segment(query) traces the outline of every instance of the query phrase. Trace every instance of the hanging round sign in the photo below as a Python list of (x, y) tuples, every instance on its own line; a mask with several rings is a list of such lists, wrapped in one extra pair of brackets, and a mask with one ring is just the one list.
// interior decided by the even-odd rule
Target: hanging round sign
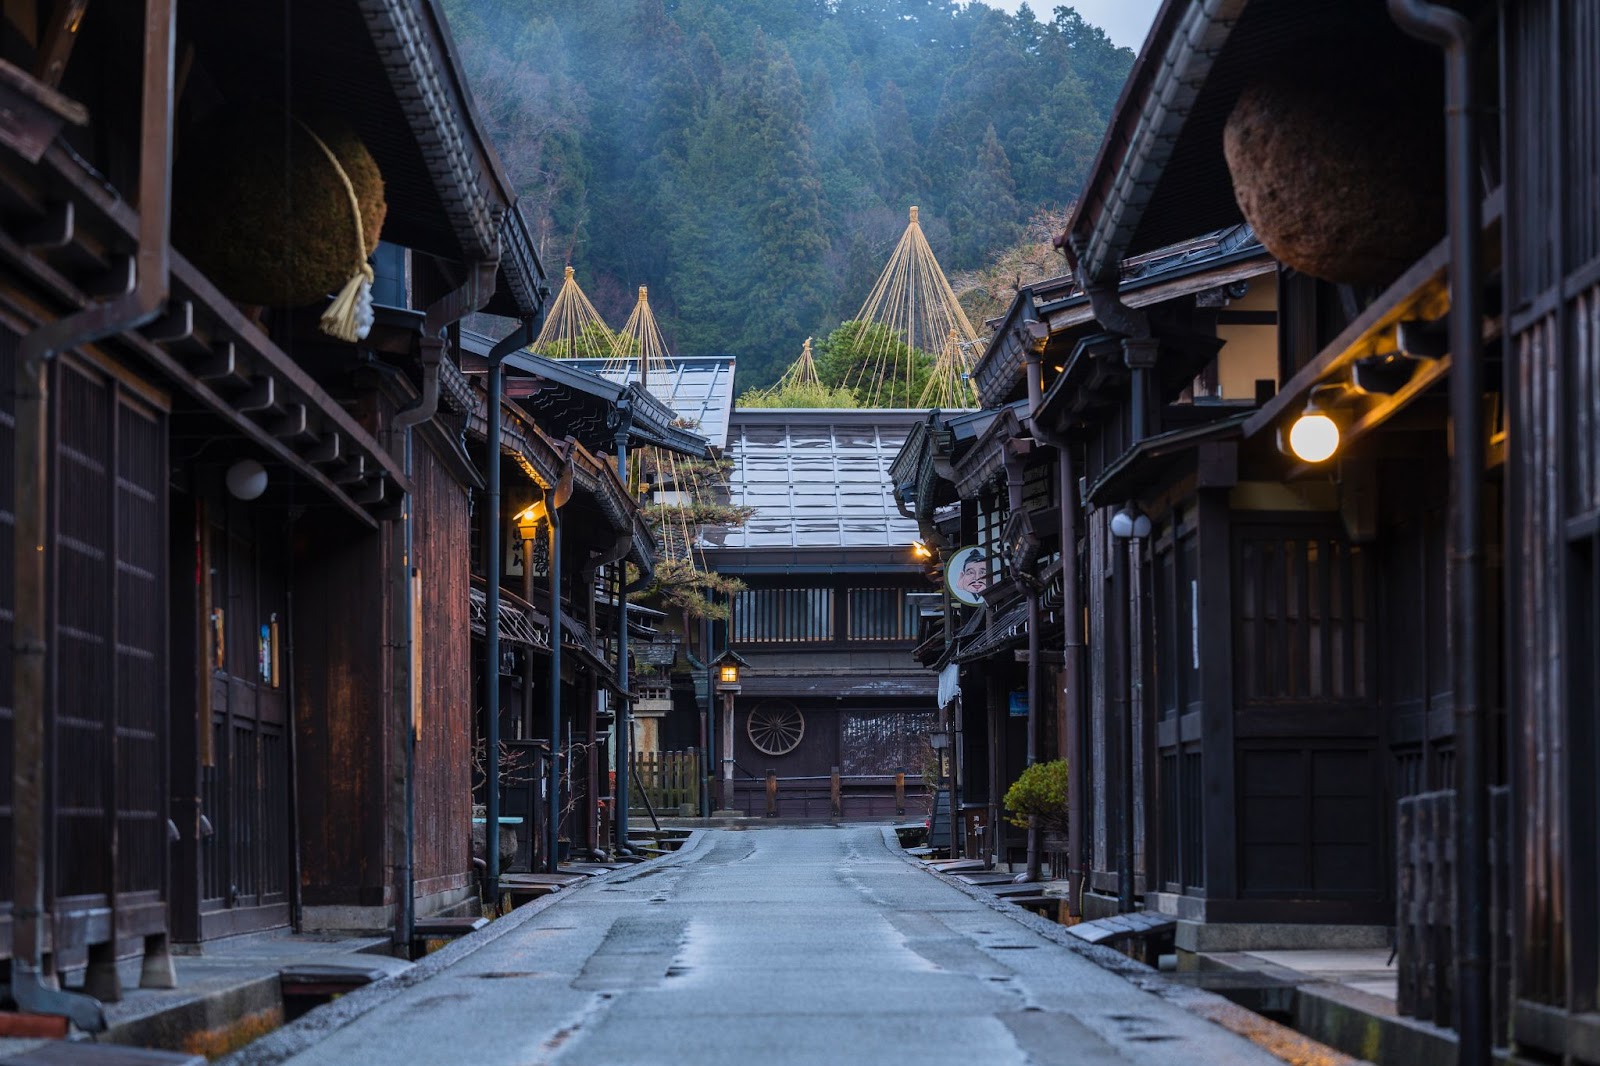
[(981, 593), (985, 589), (988, 578), (987, 556), (981, 547), (972, 546), (962, 548), (951, 556), (946, 568), (946, 582), (951, 595), (964, 605), (975, 606), (981, 603)]

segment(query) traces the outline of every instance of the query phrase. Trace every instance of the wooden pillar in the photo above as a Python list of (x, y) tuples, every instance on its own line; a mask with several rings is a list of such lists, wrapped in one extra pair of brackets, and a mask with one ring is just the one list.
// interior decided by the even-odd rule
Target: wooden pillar
[(1003, 860), (1005, 852), (1005, 826), (1002, 800), (1004, 795), (1005, 737), (1008, 712), (1008, 696), (1003, 673), (992, 660), (985, 663), (987, 728), (989, 741), (989, 780), (988, 799), (989, 851), (995, 862)]
[(1202, 696), (1201, 759), (1205, 807), (1202, 818), (1205, 891), (1207, 899), (1232, 899), (1238, 896), (1234, 765), (1235, 761), (1232, 632), (1232, 601), (1231, 530), (1226, 488), (1204, 489), (1198, 493), (1198, 637)]

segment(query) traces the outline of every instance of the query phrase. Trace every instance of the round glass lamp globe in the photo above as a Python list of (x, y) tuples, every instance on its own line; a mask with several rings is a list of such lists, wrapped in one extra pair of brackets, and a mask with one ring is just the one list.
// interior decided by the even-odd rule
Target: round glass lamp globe
[(1289, 438), (1290, 447), (1297, 457), (1308, 463), (1320, 463), (1331, 457), (1338, 448), (1340, 441), (1340, 432), (1333, 420), (1324, 414), (1314, 412), (1302, 415), (1291, 428)]
[(225, 476), (226, 487), (231, 495), (243, 501), (258, 499), (265, 491), (268, 483), (268, 475), (261, 463), (252, 459), (242, 459), (230, 466)]

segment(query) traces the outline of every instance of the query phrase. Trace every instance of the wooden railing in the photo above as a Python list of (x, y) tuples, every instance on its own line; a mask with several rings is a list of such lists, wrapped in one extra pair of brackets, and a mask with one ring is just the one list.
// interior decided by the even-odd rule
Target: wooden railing
[(880, 775), (842, 775), (836, 768), (830, 775), (800, 776), (779, 776), (769, 769), (764, 777), (736, 778), (732, 806), (747, 816), (838, 820), (900, 817), (924, 819), (927, 809), (926, 795), (921, 777), (910, 778), (904, 773)]
[(631, 779), (636, 793), (641, 790), (657, 814), (676, 816), (682, 813), (698, 815), (700, 811), (701, 760), (699, 750), (690, 749), (685, 751), (636, 753), (633, 757)]

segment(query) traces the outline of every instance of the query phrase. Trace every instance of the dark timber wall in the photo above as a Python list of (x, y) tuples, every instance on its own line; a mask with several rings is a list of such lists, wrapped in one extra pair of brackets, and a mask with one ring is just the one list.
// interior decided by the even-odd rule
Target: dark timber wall
[(393, 903), (387, 874), (388, 852), (383, 815), (384, 779), (391, 728), (391, 662), (386, 591), (391, 560), (388, 539), (379, 533), (359, 529), (339, 515), (317, 512), (297, 523), (295, 539), (296, 668), (295, 719), (298, 735), (298, 773), (304, 902), (307, 907), (336, 904), (375, 907)]
[(470, 763), (473, 731), (472, 682), (468, 612), (470, 597), (469, 504), (468, 491), (453, 479), (436, 455), (419, 441), (414, 444), (414, 558), (421, 569), (421, 730), (416, 755), (415, 818), (415, 892), (419, 897), (466, 888), (469, 879), (471, 798)]

